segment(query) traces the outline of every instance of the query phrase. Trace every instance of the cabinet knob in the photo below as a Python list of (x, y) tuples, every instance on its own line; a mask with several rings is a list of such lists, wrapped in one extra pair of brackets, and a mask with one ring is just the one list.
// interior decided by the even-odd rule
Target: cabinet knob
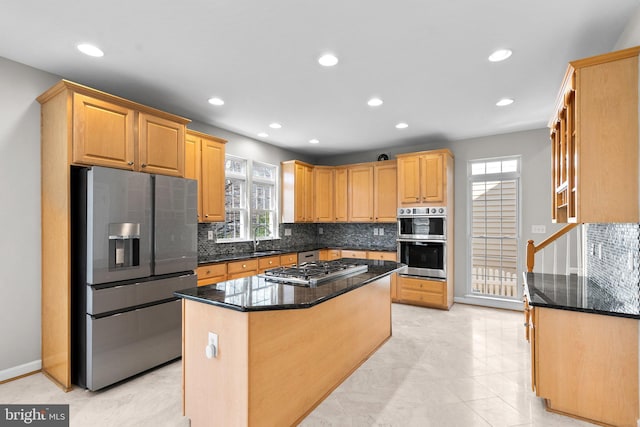
[(135, 163), (132, 161), (130, 161), (126, 163), (130, 166), (131, 166)]
[(208, 218), (210, 216), (207, 214), (206, 213), (205, 218)]
[(242, 268), (246, 268), (246, 264), (244, 264), (243, 263)]
[(143, 168), (147, 167), (147, 164), (143, 163), (144, 164), (141, 164), (142, 169)]

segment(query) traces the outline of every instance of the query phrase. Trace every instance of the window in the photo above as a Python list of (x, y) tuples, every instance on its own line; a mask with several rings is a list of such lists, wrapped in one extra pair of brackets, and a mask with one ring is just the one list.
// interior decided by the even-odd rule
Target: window
[(226, 220), (222, 227), (217, 227), (217, 241), (225, 242), (250, 240), (256, 236), (263, 239), (277, 236), (278, 219), (277, 180), (278, 170), (276, 166), (258, 162), (253, 162), (227, 154), (225, 164), (225, 174), (226, 178), (225, 195)]
[(518, 288), (517, 284), (519, 235), (519, 198), (520, 158), (515, 158), (471, 161), (469, 171), (470, 216), (470, 263), (470, 294), (512, 299), (518, 298)]

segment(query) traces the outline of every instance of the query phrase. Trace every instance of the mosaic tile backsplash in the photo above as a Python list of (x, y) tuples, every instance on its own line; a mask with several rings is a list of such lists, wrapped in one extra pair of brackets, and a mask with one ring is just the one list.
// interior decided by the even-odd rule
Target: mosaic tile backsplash
[(640, 296), (640, 224), (586, 224), (586, 258), (585, 263), (586, 275), (600, 287), (609, 294), (631, 306), (638, 307)]
[[(332, 247), (367, 248), (375, 249), (396, 250), (397, 227), (396, 223), (390, 224), (335, 224), (329, 223), (327, 224), (281, 224), (279, 229), (280, 239), (260, 241), (258, 250), (286, 250), (290, 248), (317, 245)], [(208, 240), (207, 235), (209, 230), (215, 231), (219, 224), (215, 223), (200, 223), (198, 227), (198, 251), (200, 257), (244, 253), (253, 251), (253, 245), (252, 241), (233, 243), (218, 243), (214, 240)], [(285, 229), (291, 230), (291, 236), (285, 236)]]

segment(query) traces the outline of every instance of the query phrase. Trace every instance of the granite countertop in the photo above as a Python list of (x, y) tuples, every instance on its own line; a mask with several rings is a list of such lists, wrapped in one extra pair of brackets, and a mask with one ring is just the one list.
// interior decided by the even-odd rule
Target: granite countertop
[(293, 247), (285, 249), (259, 251), (255, 252), (221, 254), (202, 256), (198, 256), (198, 263), (199, 265), (248, 259), (283, 254), (303, 252), (315, 250), (328, 249), (360, 250), (373, 251), (383, 251), (396, 252), (397, 248), (395, 247), (378, 247), (374, 246), (362, 247), (356, 247), (352, 246), (344, 247), (320, 245)]
[(358, 288), (403, 268), (404, 264), (388, 261), (351, 259), (355, 264), (368, 264), (368, 271), (353, 276), (332, 280), (319, 284), (315, 287), (305, 287), (268, 281), (261, 277), (254, 276), (231, 280), (216, 284), (187, 289), (175, 292), (176, 296), (183, 298), (214, 305), (239, 311), (255, 311), (308, 308), (345, 293)]
[(640, 319), (640, 304), (637, 299), (633, 301), (625, 301), (608, 292), (600, 287), (587, 277), (575, 275), (560, 275), (536, 273), (524, 273), (525, 295), (531, 306), (552, 308), (631, 318)]

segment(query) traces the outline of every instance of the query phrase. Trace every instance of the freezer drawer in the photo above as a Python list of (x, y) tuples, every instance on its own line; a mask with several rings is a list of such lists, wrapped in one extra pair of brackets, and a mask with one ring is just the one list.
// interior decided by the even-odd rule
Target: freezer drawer
[(125, 310), (130, 307), (152, 303), (157, 301), (169, 299), (174, 297), (173, 293), (178, 290), (184, 289), (197, 286), (197, 279), (195, 274), (188, 274), (180, 276), (125, 284), (118, 283), (111, 286), (104, 285), (94, 286), (87, 286), (87, 303), (86, 312), (91, 315), (97, 315), (117, 310)]
[(181, 299), (98, 319), (87, 316), (86, 380), (85, 385), (89, 390), (97, 390), (181, 356)]

